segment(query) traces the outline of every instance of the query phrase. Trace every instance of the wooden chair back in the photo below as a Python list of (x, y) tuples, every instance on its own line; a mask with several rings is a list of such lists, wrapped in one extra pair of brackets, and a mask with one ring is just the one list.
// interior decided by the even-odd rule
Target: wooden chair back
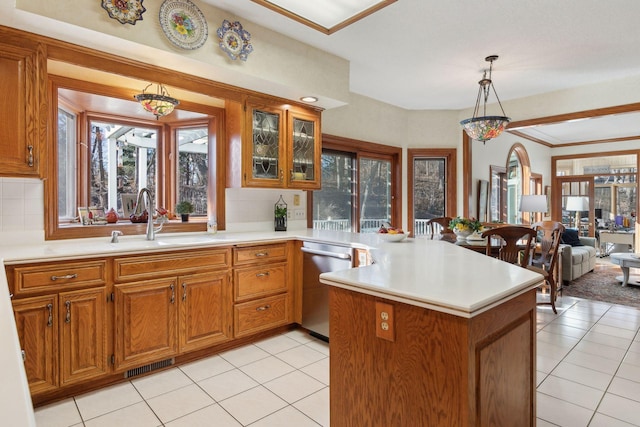
[(543, 221), (532, 224), (532, 226), (537, 232), (537, 238), (540, 245), (540, 252), (534, 256), (532, 265), (542, 268), (548, 271), (554, 271), (558, 258), (558, 249), (561, 242), (561, 236), (565, 229), (564, 225), (556, 221)]
[(549, 302), (540, 302), (537, 304), (550, 304), (554, 313), (558, 313), (555, 304), (558, 294), (561, 290), (562, 277), (561, 279), (557, 266), (559, 261), (559, 249), (562, 234), (566, 228), (561, 223), (554, 221), (543, 221), (533, 224), (540, 240), (540, 253), (535, 256), (529, 269), (537, 272), (543, 275), (545, 281), (549, 288)]
[(453, 233), (453, 231), (449, 228), (449, 224), (452, 219), (451, 217), (438, 217), (427, 220), (426, 225), (427, 228), (426, 231), (428, 235), (433, 238), (434, 235), (438, 234), (442, 234)]
[(491, 256), (494, 249), (495, 240), (499, 241), (498, 259), (526, 268), (530, 264), (532, 251), (532, 244), (535, 243), (537, 232), (532, 228), (524, 226), (505, 226), (487, 230), (482, 233), (482, 237), (487, 239), (486, 250), (486, 254)]

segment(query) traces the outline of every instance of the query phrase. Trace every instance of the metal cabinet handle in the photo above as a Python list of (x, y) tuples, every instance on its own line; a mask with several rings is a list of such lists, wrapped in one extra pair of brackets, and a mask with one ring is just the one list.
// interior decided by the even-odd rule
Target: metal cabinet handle
[(267, 310), (271, 308), (270, 305), (266, 304), (268, 305), (266, 305), (259, 307), (256, 308), (256, 311), (263, 311)]
[(171, 293), (170, 302), (172, 304), (176, 303), (175, 302), (175, 287), (173, 283), (170, 286)]
[(282, 183), (284, 180), (284, 173), (283, 169), (280, 169), (280, 174), (279, 181)]
[(290, 182), (292, 183), (294, 180), (294, 171), (292, 168), (290, 171)]
[(76, 274), (67, 274), (69, 275), (57, 276), (51, 276), (51, 280), (54, 281), (61, 279), (74, 279), (78, 277), (78, 275)]
[(48, 317), (47, 326), (50, 327), (51, 327), (53, 323), (53, 319), (52, 310), (53, 305), (51, 303), (47, 305), (48, 313)]
[(28, 156), (27, 158), (29, 168), (34, 166), (34, 157), (33, 152), (34, 148), (33, 145), (28, 145)]
[(187, 285), (186, 283), (182, 283), (183, 293), (182, 300), (183, 302), (186, 301), (187, 297), (187, 292), (186, 287), (187, 289)]
[(270, 273), (268, 271), (266, 272), (258, 273), (257, 272), (256, 277), (260, 277), (269, 276)]
[(264, 257), (269, 255), (268, 252), (259, 252), (254, 254), (256, 255), (254, 256), (259, 257)]
[(66, 301), (65, 304), (66, 308), (66, 312), (65, 323), (70, 323), (71, 321), (71, 313), (70, 309), (71, 303), (70, 301)]

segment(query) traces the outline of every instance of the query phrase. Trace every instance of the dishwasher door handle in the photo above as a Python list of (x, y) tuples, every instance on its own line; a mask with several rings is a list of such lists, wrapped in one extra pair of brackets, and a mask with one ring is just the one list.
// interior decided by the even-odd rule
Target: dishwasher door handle
[(351, 260), (352, 258), (351, 254), (349, 253), (339, 253), (319, 250), (315, 249), (311, 249), (303, 247), (300, 247), (302, 251), (309, 254), (326, 256), (345, 260)]

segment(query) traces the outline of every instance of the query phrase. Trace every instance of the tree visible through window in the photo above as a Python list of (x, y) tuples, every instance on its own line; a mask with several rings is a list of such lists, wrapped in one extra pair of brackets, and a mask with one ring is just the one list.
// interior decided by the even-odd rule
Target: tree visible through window
[(400, 226), (399, 204), (393, 195), (400, 192), (397, 172), (400, 167), (400, 148), (339, 138), (331, 136), (323, 136), (323, 152), (321, 161), (322, 171), (322, 189), (313, 192), (310, 206), (314, 229), (337, 230), (361, 232), (376, 232), (385, 221)]

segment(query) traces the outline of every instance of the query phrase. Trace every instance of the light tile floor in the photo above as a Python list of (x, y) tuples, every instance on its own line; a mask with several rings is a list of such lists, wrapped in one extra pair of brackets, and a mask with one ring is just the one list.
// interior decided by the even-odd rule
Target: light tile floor
[[(329, 425), (329, 358), (328, 345), (297, 330), (212, 356), (206, 359), (72, 398), (36, 409), (36, 419), (39, 427), (98, 426), (175, 427), (224, 426), (299, 427)], [(553, 314), (549, 306), (539, 306), (537, 317), (537, 408), (538, 426), (588, 426), (597, 427), (640, 426), (640, 310), (628, 307), (566, 297), (561, 297), (558, 306), (558, 315)]]

